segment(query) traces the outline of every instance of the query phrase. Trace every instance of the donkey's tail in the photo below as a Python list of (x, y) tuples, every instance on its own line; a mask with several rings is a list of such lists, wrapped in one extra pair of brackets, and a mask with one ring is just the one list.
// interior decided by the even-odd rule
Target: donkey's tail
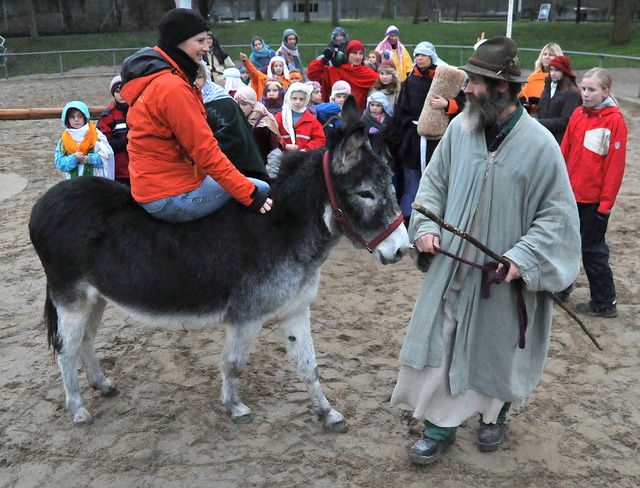
[(44, 322), (47, 328), (47, 334), (48, 346), (54, 348), (54, 354), (61, 351), (62, 346), (58, 332), (58, 316), (57, 309), (51, 299), (49, 286), (47, 283), (46, 292), (46, 297), (44, 307)]

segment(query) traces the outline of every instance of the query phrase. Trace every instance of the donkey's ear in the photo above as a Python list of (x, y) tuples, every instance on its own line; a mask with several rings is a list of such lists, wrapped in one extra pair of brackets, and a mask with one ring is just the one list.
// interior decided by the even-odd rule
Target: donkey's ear
[(351, 94), (347, 96), (341, 111), (341, 121), (343, 128), (344, 132), (349, 132), (355, 125), (361, 121), (361, 115), (358, 108), (355, 97)]

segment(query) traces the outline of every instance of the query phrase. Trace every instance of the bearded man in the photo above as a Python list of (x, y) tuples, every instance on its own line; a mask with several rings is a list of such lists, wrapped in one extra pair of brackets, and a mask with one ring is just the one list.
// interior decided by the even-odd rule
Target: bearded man
[[(507, 271), (497, 264), (497, 273), (506, 272), (504, 281), (483, 294), (492, 259), (458, 236), (442, 231), (437, 224), (413, 210), (408, 231), (419, 255), (416, 263), (427, 273), (412, 316), (400, 355), (401, 369), (390, 403), (408, 410), (425, 423), (424, 436), (411, 447), (408, 454), (414, 463), (427, 464), (436, 460), (454, 442), (458, 425), (471, 415), (480, 414), (478, 446), (481, 451), (496, 451), (505, 439), (505, 419), (512, 403), (521, 404), (537, 385), (541, 377), (550, 340), (553, 302), (545, 291), (558, 292), (573, 282), (579, 271), (580, 250), (579, 219), (564, 160), (551, 133), (529, 116), (516, 99), (525, 78), (521, 75), (516, 44), (507, 37), (492, 38), (479, 45), (462, 69), (468, 74), (467, 103), (463, 113), (452, 121), (421, 178), (416, 201), (449, 223), (471, 235), (510, 262)], [(441, 249), (464, 259), (467, 264), (436, 252)]]

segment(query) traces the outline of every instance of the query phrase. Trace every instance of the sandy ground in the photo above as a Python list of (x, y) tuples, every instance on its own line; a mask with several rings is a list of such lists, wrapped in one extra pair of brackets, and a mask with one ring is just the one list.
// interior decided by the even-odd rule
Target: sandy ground
[[(619, 298), (619, 318), (585, 320), (605, 350), (599, 352), (564, 312), (557, 310), (549, 359), (542, 382), (521, 410), (510, 417), (504, 449), (492, 454), (479, 453), (475, 445), (477, 421), (470, 418), (459, 430), (459, 439), (439, 463), (428, 467), (413, 466), (405, 451), (419, 436), (414, 421), (387, 404), (399, 369), (397, 358), (422, 276), (408, 259), (392, 266), (381, 266), (373, 257), (342, 242), (324, 266), (319, 294), (312, 310), (312, 325), (320, 370), (329, 399), (351, 424), (348, 434), (326, 434), (307, 408), (307, 393), (288, 362), (276, 327), (265, 327), (240, 383), (244, 399), (256, 414), (252, 424), (234, 425), (218, 402), (220, 380), (217, 371), (223, 331), (172, 331), (141, 325), (109, 306), (97, 342), (98, 358), (121, 392), (116, 398), (101, 398), (81, 380), (85, 400), (95, 422), (87, 427), (74, 427), (64, 407), (64, 395), (57, 367), (47, 347), (42, 315), (45, 287), (44, 273), (28, 239), (27, 226), (30, 209), (38, 197), (63, 176), (53, 166), (53, 150), (61, 131), (60, 120), (0, 121), (0, 404), (0, 487), (301, 487), (357, 487), (488, 486), (635, 487), (640, 485), (640, 322), (638, 215), (640, 200), (640, 106), (624, 98), (637, 96), (637, 71), (616, 74), (629, 81), (618, 90), (630, 133), (627, 172), (608, 235)], [(94, 106), (107, 104), (110, 74), (91, 77), (0, 80), (0, 108), (55, 107), (77, 97)], [(584, 274), (580, 275), (572, 304), (589, 296)]]

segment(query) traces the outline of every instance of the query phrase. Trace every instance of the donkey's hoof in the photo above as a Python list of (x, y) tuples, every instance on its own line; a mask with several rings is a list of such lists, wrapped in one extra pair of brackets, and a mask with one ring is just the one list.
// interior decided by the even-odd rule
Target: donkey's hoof
[(110, 388), (106, 389), (101, 389), (101, 396), (106, 397), (114, 397), (118, 395), (119, 391), (115, 385), (112, 385)]
[(348, 430), (348, 424), (346, 420), (338, 411), (332, 410), (323, 416), (324, 428), (331, 432), (338, 433), (346, 433)]
[(75, 412), (73, 420), (74, 424), (81, 425), (86, 425), (91, 424), (92, 418), (89, 412), (84, 408), (80, 408)]
[(251, 412), (247, 412), (249, 413), (245, 413), (236, 415), (231, 415), (231, 419), (234, 423), (239, 424), (243, 424), (251, 422), (253, 420), (253, 416)]

